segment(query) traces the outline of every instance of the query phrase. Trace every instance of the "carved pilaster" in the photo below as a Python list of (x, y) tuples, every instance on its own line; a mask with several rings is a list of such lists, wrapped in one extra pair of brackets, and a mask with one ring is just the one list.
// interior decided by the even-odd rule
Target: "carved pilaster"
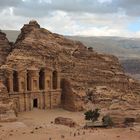
[(25, 77), (26, 77), (25, 73), (27, 72), (23, 71), (19, 73), (18, 74), (18, 82), (19, 88), (19, 92), (24, 92), (25, 91), (27, 86), (26, 86), (25, 82), (26, 83)]
[(32, 70), (31, 73), (31, 90), (34, 91), (39, 90), (39, 70)]
[(24, 86), (25, 84), (24, 90), (26, 93), (27, 89), (27, 71), (24, 71)]
[(9, 86), (9, 90), (12, 94), (13, 90), (13, 71), (10, 71), (8, 75), (9, 75), (8, 82)]
[(60, 71), (58, 69), (57, 74), (57, 89), (60, 89), (60, 85), (61, 81)]
[(45, 90), (49, 90), (52, 89), (52, 71), (50, 69), (46, 69), (45, 72)]

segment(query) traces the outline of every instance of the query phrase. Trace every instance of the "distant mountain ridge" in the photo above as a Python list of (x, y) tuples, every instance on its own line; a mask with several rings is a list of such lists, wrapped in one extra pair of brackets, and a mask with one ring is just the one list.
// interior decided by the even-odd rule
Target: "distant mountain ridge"
[(84, 43), (87, 46), (95, 48), (93, 49), (95, 50), (102, 53), (112, 54), (116, 56), (120, 59), (130, 59), (128, 58), (135, 59), (140, 58), (140, 38), (132, 38), (116, 37), (87, 37), (73, 36), (69, 36), (67, 37), (75, 40), (78, 40)]
[(114, 55), (118, 57), (121, 63), (125, 70), (125, 72), (132, 76), (136, 79), (140, 80), (140, 38), (134, 38), (116, 37), (90, 37), (72, 36), (67, 36), (67, 37), (72, 39), (81, 41), (83, 43), (87, 46), (89, 47), (93, 47), (94, 49), (95, 50), (101, 53), (113, 54)]
[[(140, 80), (140, 38), (134, 38), (116, 37), (103, 37), (105, 36), (99, 37), (92, 37), (74, 36), (65, 36), (68, 38), (73, 40), (77, 40), (80, 41), (88, 47), (92, 47), (92, 48), (100, 53), (112, 54), (116, 56), (120, 59), (120, 61), (125, 69), (126, 72), (132, 75), (136, 78)], [(9, 41), (14, 42), (16, 41), (17, 37), (20, 33), (20, 31), (12, 30), (3, 30), (5, 31), (2, 31), (6, 33), (9, 40)]]

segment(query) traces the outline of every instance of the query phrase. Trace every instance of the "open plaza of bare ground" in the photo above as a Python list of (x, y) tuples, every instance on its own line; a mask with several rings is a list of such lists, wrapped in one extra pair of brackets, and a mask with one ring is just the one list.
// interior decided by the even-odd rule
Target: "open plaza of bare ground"
[[(140, 126), (138, 125), (132, 127), (122, 128), (101, 128), (87, 129), (83, 129), (83, 125), (84, 126), (86, 122), (84, 118), (84, 112), (70, 112), (62, 109), (44, 110), (35, 109), (32, 111), (19, 113), (18, 117), (18, 121), (14, 122), (4, 123), (0, 123), (0, 140), (63, 140), (61, 139), (68, 140), (140, 140)], [(63, 117), (70, 118), (78, 124), (76, 127), (70, 127), (62, 125), (56, 124), (54, 123), (54, 119), (58, 117)]]

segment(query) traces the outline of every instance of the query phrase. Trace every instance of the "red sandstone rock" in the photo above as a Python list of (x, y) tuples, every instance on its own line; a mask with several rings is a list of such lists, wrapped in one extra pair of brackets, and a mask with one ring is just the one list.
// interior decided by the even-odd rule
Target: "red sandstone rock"
[(16, 106), (14, 100), (9, 98), (8, 93), (6, 88), (3, 84), (1, 80), (0, 83), (0, 122), (9, 122), (16, 121), (17, 119), (16, 114), (17, 110), (16, 112)]
[(6, 34), (0, 31), (0, 65), (1, 67), (2, 63), (3, 65), (6, 60), (7, 55), (8, 55), (11, 50), (12, 46), (11, 48), (10, 43), (6, 37)]
[(139, 102), (140, 104), (140, 84), (136, 81), (125, 75), (123, 69), (118, 60), (115, 56), (103, 54), (99, 54), (83, 45), (82, 43), (65, 38), (61, 35), (56, 34), (49, 31), (40, 27), (36, 21), (32, 21), (28, 24), (25, 24), (21, 30), (21, 34), (17, 38), (13, 51), (9, 54), (5, 63), (5, 66), (10, 69), (15, 67), (20, 70), (26, 69), (29, 65), (33, 65), (33, 67), (37, 67), (37, 66), (41, 67), (47, 65), (53, 65), (61, 69), (61, 77), (62, 101), (62, 106), (66, 109), (76, 111), (84, 109), (87, 101), (88, 103), (86, 91), (91, 88), (94, 89), (92, 101), (88, 101), (92, 104), (95, 104), (101, 107), (109, 107), (114, 99), (120, 101), (127, 101), (130, 106), (135, 107), (135, 106), (140, 107)]
[(71, 127), (76, 127), (77, 125), (73, 120), (69, 118), (68, 118), (59, 117), (55, 118), (55, 124), (59, 124), (64, 125)]

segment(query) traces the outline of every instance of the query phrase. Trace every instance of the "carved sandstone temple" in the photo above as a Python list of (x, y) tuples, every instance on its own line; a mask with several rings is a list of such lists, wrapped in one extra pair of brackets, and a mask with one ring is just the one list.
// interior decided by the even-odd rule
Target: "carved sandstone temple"
[[(0, 45), (2, 50), (0, 56), (2, 61), (3, 60), (0, 64), (0, 78), (3, 82), (6, 87), (7, 87), (9, 98), (14, 99), (17, 105), (17, 110), (20, 111), (28, 111), (33, 109), (34, 108), (45, 109), (50, 108), (59, 107), (61, 102), (60, 76), (60, 68), (56, 61), (47, 56), (45, 56), (45, 51), (44, 54), (38, 52), (42, 49), (38, 49), (32, 48), (36, 45), (32, 44), (30, 46), (24, 43), (15, 43), (12, 47), (6, 37), (6, 34), (2, 33), (1, 32), (0, 41), (1, 45)], [(39, 25), (35, 21), (31, 21), (30, 24), (25, 24), (22, 30), (22, 32), (21, 36), (24, 36), (24, 34), (28, 33), (35, 28), (39, 29)], [(33, 42), (30, 39), (29, 42)], [(18, 40), (21, 37), (19, 36)], [(4, 55), (2, 54), (7, 54), (8, 55)]]
[(21, 111), (26, 111), (31, 110), (34, 108), (38, 108), (43, 109), (57, 107), (60, 105), (61, 92), (60, 87), (60, 74), (59, 70), (52, 67), (51, 68), (46, 66), (47, 67), (40, 67), (28, 66), (26, 69), (21, 71), (15, 68), (16, 69), (7, 69), (6, 72), (7, 77), (6, 82), (8, 92), (11, 98), (15, 98), (17, 102), (18, 110)]
[(21, 111), (25, 111), (32, 110), (34, 107), (42, 109), (57, 107), (60, 105), (61, 90), (60, 89), (60, 74), (59, 70), (52, 67), (41, 67), (29, 66), (24, 69), (25, 70), (20, 70), (15, 68), (11, 69), (6, 69), (6, 83), (8, 91), (9, 94), (11, 98), (15, 98), (18, 102), (17, 101), (18, 110)]

